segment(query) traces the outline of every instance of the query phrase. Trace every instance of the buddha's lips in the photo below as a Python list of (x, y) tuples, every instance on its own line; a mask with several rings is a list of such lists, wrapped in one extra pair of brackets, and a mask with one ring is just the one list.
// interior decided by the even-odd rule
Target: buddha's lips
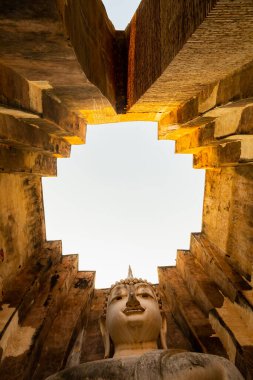
[(142, 313), (146, 310), (141, 306), (137, 306), (139, 307), (126, 307), (123, 311), (124, 314), (128, 315), (138, 313)]

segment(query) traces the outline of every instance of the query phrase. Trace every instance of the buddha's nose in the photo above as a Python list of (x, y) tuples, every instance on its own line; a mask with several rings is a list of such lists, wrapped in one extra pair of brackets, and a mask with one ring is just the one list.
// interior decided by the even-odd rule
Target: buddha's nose
[(129, 293), (128, 300), (126, 304), (126, 307), (132, 308), (140, 306), (140, 303), (136, 297), (134, 289), (131, 289)]

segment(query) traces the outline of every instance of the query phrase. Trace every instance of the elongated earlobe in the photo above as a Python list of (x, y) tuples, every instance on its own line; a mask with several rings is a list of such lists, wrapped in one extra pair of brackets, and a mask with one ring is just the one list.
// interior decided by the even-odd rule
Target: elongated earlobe
[(100, 325), (100, 330), (102, 335), (104, 346), (105, 353), (104, 354), (104, 359), (105, 359), (109, 358), (110, 354), (110, 339), (108, 331), (106, 325), (106, 318), (102, 316), (100, 319), (99, 323)]
[(160, 337), (162, 348), (167, 350), (168, 349), (167, 344), (167, 322), (166, 317), (164, 312), (162, 310), (161, 314), (162, 320), (162, 324), (160, 332)]

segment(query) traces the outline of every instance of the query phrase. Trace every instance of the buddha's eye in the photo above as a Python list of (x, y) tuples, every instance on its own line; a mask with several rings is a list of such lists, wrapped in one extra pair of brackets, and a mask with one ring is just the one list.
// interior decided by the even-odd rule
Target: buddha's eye
[(148, 298), (152, 296), (148, 293), (142, 293), (138, 295), (143, 298)]
[(119, 295), (117, 296), (112, 299), (112, 303), (113, 302), (117, 301), (122, 300), (123, 296)]

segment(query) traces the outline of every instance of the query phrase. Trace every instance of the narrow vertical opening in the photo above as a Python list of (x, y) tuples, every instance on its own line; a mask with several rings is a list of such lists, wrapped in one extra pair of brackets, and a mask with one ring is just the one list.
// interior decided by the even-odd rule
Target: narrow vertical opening
[(118, 30), (125, 30), (126, 27), (131, 20), (136, 10), (141, 2), (141, 0), (107, 0), (103, 0), (103, 3), (106, 9), (108, 16), (114, 25), (115, 29)]

